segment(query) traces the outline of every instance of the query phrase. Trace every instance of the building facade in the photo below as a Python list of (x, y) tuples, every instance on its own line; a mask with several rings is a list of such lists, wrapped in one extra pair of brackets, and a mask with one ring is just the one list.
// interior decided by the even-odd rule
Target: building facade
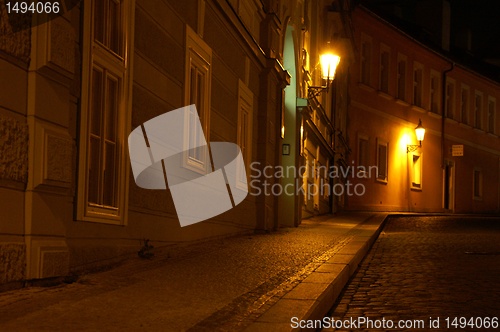
[[(352, 16), (355, 28), (356, 64), (351, 67), (349, 122), (350, 145), (353, 151), (351, 176), (353, 184), (359, 190), (348, 197), (349, 209), (360, 210), (472, 213), (498, 213), (500, 209), (500, 149), (498, 109), (497, 102), (500, 97), (500, 83), (457, 62), (424, 45), (364, 7), (358, 5)], [(426, 132), (422, 145), (416, 140), (414, 128), (418, 125), (420, 120)]]
[[(85, 0), (70, 8), (63, 7), (59, 16), (49, 19), (42, 16), (17, 16), (7, 13), (4, 1), (0, 1), (0, 211), (0, 284), (11, 285), (27, 280), (62, 276), (113, 264), (138, 251), (147, 239), (157, 248), (259, 230), (270, 231), (285, 226), (298, 226), (304, 210), (309, 215), (332, 211), (330, 194), (303, 194), (295, 190), (303, 185), (293, 180), (292, 196), (261, 193), (263, 180), (283, 186), (290, 179), (272, 175), (268, 180), (261, 175), (263, 168), (308, 165), (310, 171), (304, 181), (318, 181), (318, 165), (328, 165), (342, 159), (343, 144), (335, 154), (337, 140), (345, 131), (345, 116), (334, 116), (336, 107), (346, 113), (347, 69), (340, 69), (330, 90), (312, 98), (308, 95), (310, 85), (323, 85), (315, 69), (322, 43), (330, 42), (346, 52), (347, 38), (341, 15), (348, 15), (348, 1), (256, 0), (137, 1)], [(234, 208), (211, 219), (186, 227), (180, 227), (170, 190), (148, 190), (136, 185), (130, 167), (127, 139), (130, 132), (155, 116), (195, 103), (206, 140), (232, 142), (241, 147), (249, 181), (256, 180), (245, 200)], [(201, 165), (210, 161), (193, 155), (194, 162)], [(344, 98), (334, 103), (336, 94)]]

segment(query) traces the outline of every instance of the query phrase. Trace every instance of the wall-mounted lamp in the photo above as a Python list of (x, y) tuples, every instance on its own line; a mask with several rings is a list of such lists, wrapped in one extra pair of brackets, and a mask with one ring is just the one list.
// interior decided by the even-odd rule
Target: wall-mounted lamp
[(320, 62), (322, 77), (322, 79), (326, 80), (326, 84), (323, 86), (309, 86), (309, 94), (308, 98), (316, 97), (323, 91), (328, 91), (329, 86), (330, 82), (334, 80), (335, 76), (336, 69), (340, 61), (340, 56), (331, 53), (327, 53), (320, 56)]
[(419, 122), (416, 128), (415, 129), (416, 136), (418, 141), (419, 141), (419, 145), (407, 145), (407, 153), (416, 151), (419, 147), (422, 147), (422, 142), (424, 139), (425, 133), (425, 129), (422, 125), (422, 122), (420, 118), (419, 121)]

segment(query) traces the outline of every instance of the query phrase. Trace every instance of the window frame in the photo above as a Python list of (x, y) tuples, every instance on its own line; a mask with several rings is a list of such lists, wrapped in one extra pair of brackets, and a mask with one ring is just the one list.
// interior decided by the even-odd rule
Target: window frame
[[(496, 101), (495, 97), (489, 96), (488, 97), (488, 109), (487, 120), (488, 124), (487, 125), (487, 129), (488, 133), (495, 135), (496, 135), (496, 127), (495, 129), (496, 121), (495, 123), (496, 117)], [(490, 106), (493, 105), (493, 107)]]
[[(483, 174), (482, 169), (478, 167), (474, 167), (472, 177), (472, 192), (473, 200), (480, 201), (484, 200), (483, 199)], [(477, 179), (476, 177), (477, 174)]]
[[(120, 24), (122, 35), (120, 39), (120, 54), (95, 38), (95, 1), (90, 1), (83, 3), (82, 64), (82, 79), (80, 113), (79, 155), (77, 198), (76, 220), (118, 225), (126, 225), (127, 221), (129, 177), (129, 171), (127, 153), (127, 137), (131, 130), (131, 121), (132, 105), (131, 94), (133, 81), (132, 77), (133, 59), (134, 16), (135, 0), (122, 0)], [(107, 206), (103, 202), (91, 203), (89, 198), (90, 164), (91, 115), (93, 84), (93, 72), (96, 67), (102, 67), (105, 79), (108, 72), (120, 80), (117, 99), (115, 131), (116, 135), (115, 176), (115, 206)], [(99, 158), (104, 159), (102, 151)], [(99, 161), (100, 167), (103, 161)], [(104, 87), (101, 92), (105, 93)]]
[(373, 53), (373, 46), (372, 39), (366, 35), (362, 34), (361, 40), (360, 51), (361, 49), (360, 56), (360, 82), (368, 86), (371, 86), (371, 80), (372, 76), (371, 72), (371, 68)]
[[(396, 94), (396, 98), (402, 101), (406, 102), (407, 100), (407, 84), (408, 64), (406, 55), (398, 54), (397, 69), (397, 73), (396, 77), (397, 81), (396, 83), (397, 89)], [(405, 72), (401, 72), (401, 68), (403, 68)]]
[[(364, 177), (358, 177), (357, 175), (360, 170), (359, 168), (360, 166), (365, 168), (365, 172), (364, 174), (368, 179), (370, 176), (369, 171), (369, 167), (370, 149), (369, 136), (362, 134), (358, 134), (357, 149), (357, 162), (358, 162), (357, 166), (358, 168), (356, 172), (356, 177), (359, 178), (366, 178)], [(364, 156), (362, 153), (363, 153), (361, 146), (363, 141), (366, 148), (364, 152)]]
[[(461, 85), (460, 102), (460, 122), (466, 125), (470, 125), (470, 87), (467, 85), (463, 84)], [(464, 95), (466, 98), (465, 102), (464, 100)]]
[[(189, 114), (186, 115), (185, 126), (184, 130), (186, 137), (182, 161), (182, 166), (187, 169), (200, 174), (208, 174), (214, 169), (210, 157), (209, 148), (205, 149), (190, 149), (193, 144), (192, 139), (204, 140), (206, 143), (210, 142), (210, 121), (212, 65), (212, 50), (204, 41), (193, 29), (186, 25), (185, 34), (185, 64), (184, 99), (185, 105), (195, 104), (201, 124), (202, 133), (191, 132), (192, 126), (189, 125), (191, 121)], [(199, 79), (200, 73), (202, 78), (202, 89), (199, 88), (199, 84), (195, 84), (196, 91), (193, 91), (193, 69), (196, 77), (195, 83), (200, 83)], [(200, 156), (193, 156), (192, 153), (202, 152)], [(201, 99), (197, 99), (200, 94), (202, 94)], [(193, 100), (193, 93), (195, 97), (197, 100)]]
[[(389, 94), (389, 86), (391, 70), (391, 51), (389, 47), (384, 44), (380, 44), (379, 67), (379, 90), (384, 93)], [(386, 63), (383, 62), (385, 58)], [(383, 57), (386, 56), (386, 60), (385, 57)]]
[[(475, 129), (483, 130), (483, 117), (484, 101), (484, 97), (483, 92), (476, 90), (475, 89), (474, 98), (474, 120), (473, 124)], [(478, 99), (479, 101), (479, 106), (478, 103)]]
[(422, 153), (417, 151), (414, 152), (410, 154), (411, 166), (411, 171), (410, 188), (413, 190), (417, 191), (421, 191), (423, 187), (423, 160)]
[[(382, 183), (387, 183), (388, 181), (388, 176), (389, 172), (388, 168), (389, 154), (389, 143), (386, 141), (379, 138), (377, 138), (377, 150), (376, 148), (377, 156), (377, 168), (376, 181)], [(381, 153), (380, 149), (383, 147), (385, 150), (385, 156), (384, 161), (385, 167), (384, 172), (382, 172), (381, 163)]]
[(413, 72), (412, 79), (412, 104), (420, 108), (423, 108), (423, 85), (424, 69), (423, 65), (417, 62), (414, 62), (413, 69), (412, 74)]
[[(237, 136), (236, 141), (241, 150), (245, 167), (243, 168), (238, 165), (237, 169), (237, 173), (238, 184), (246, 188), (247, 188), (248, 179), (243, 179), (244, 174), (242, 174), (241, 170), (246, 168), (246, 174), (250, 174), (249, 169), (250, 165), (252, 162), (252, 155), (253, 151), (252, 147), (253, 143), (253, 109), (254, 105), (253, 100), (254, 96), (252, 92), (243, 81), (239, 80), (238, 89), (238, 113)], [(247, 121), (244, 121), (246, 112)]]
[[(456, 84), (455, 80), (447, 77), (446, 80), (445, 111), (445, 117), (449, 118), (450, 119), (456, 119), (455, 110), (455, 96), (456, 98), (455, 89)], [(451, 95), (450, 92), (450, 87), (451, 89)]]
[(431, 68), (429, 83), (429, 109), (431, 113), (437, 114), (441, 114), (441, 102), (440, 104), (441, 96), (441, 78), (439, 73)]

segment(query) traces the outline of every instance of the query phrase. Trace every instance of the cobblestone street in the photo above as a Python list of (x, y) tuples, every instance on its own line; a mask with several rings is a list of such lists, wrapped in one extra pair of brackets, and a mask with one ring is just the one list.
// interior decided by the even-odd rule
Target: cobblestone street
[[(347, 320), (365, 317), (380, 324), (381, 319), (394, 321), (394, 328), (384, 330), (410, 330), (409, 325), (417, 326), (420, 321), (426, 324), (420, 328), (427, 330), (443, 330), (459, 328), (463, 330), (485, 330), (476, 324), (484, 324), (486, 318), (500, 317), (500, 220), (491, 218), (480, 219), (452, 217), (403, 217), (389, 219), (381, 235), (334, 307), (331, 316), (336, 320)], [(475, 318), (473, 324), (463, 325), (464, 319), (460, 321), (459, 317)], [(405, 320), (406, 328), (396, 328), (399, 320)], [(365, 325), (351, 329), (358, 331), (369, 327)]]

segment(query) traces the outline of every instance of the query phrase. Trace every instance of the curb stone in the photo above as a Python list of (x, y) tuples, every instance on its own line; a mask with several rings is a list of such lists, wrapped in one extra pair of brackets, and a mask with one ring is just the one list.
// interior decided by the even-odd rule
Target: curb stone
[(362, 223), (354, 228), (355, 234), (351, 240), (331, 258), (320, 266), (305, 279), (286, 294), (272, 306), (254, 322), (247, 327), (244, 331), (289, 331), (300, 330), (292, 328), (292, 317), (297, 317), (298, 320), (319, 320), (323, 318), (334, 304), (344, 287), (348, 282), (380, 234), (388, 214), (377, 214), (370, 217)]

